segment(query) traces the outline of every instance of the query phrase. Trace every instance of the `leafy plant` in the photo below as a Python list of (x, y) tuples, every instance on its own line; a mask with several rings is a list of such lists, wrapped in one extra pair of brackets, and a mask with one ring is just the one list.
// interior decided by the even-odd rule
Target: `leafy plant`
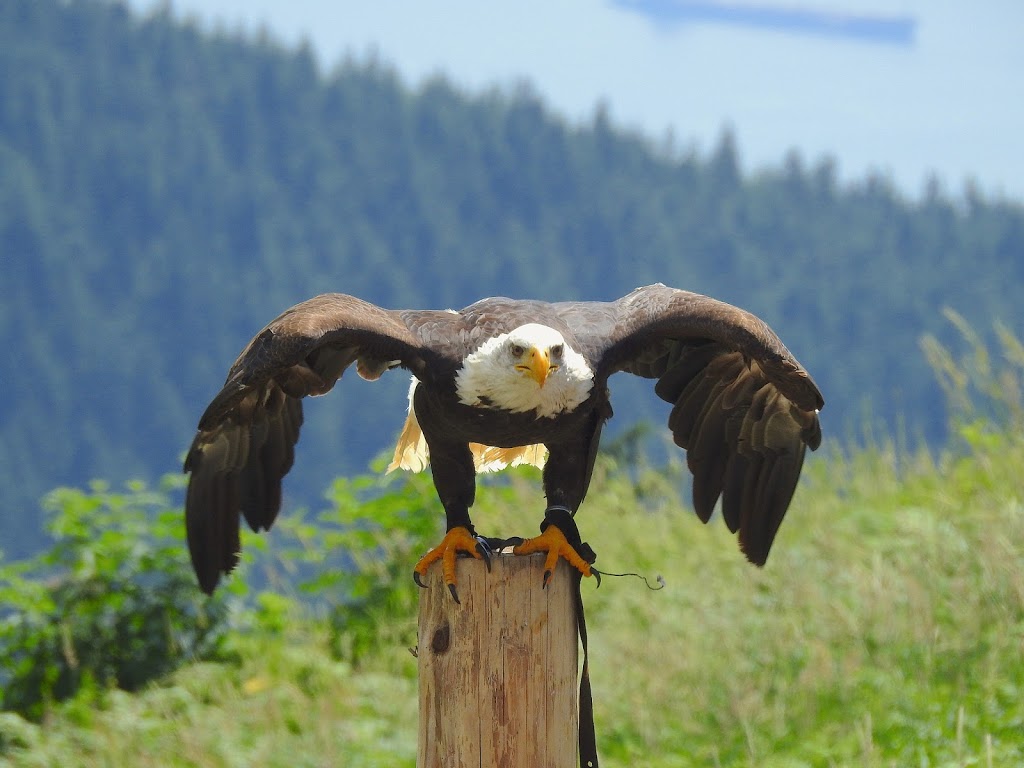
[(331, 506), (314, 522), (298, 519), (282, 520), (282, 527), (294, 543), (279, 554), (283, 562), (305, 563), (299, 589), (318, 607), (327, 614), (332, 654), (356, 664), (386, 636), (407, 642), (416, 629), (407, 619), (415, 614), (417, 595), (411, 572), (418, 559), (443, 533), (443, 515), (428, 475), (383, 478), (379, 473), (336, 479), (326, 494)]
[(223, 598), (207, 599), (197, 590), (185, 550), (181, 510), (173, 508), (165, 492), (150, 490), (141, 483), (130, 483), (123, 493), (114, 492), (98, 481), (87, 491), (68, 488), (56, 489), (45, 498), (44, 507), (51, 517), (47, 527), (55, 543), (49, 551), (29, 561), (0, 565), (0, 602), (6, 606), (0, 618), (0, 706), (39, 719), (52, 701), (65, 699), (85, 687), (100, 692), (111, 686), (133, 691), (190, 659), (208, 655), (219, 646), (228, 607)]

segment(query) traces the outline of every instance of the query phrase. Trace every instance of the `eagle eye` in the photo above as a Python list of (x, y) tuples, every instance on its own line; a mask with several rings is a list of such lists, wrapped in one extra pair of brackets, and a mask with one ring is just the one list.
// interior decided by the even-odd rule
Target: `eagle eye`
[(522, 345), (518, 344), (513, 344), (510, 348), (511, 353), (515, 357), (521, 357), (525, 353), (525, 349)]
[(558, 344), (551, 347), (549, 351), (550, 356), (554, 358), (558, 358), (562, 356), (564, 349), (563, 344)]

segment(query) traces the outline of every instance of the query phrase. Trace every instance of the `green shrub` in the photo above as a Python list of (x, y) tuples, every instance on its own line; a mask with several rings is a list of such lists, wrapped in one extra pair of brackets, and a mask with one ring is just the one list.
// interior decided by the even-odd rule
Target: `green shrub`
[(165, 493), (150, 490), (140, 483), (131, 484), (121, 493), (112, 492), (103, 483), (94, 483), (88, 491), (60, 488), (47, 495), (43, 506), (50, 516), (47, 527), (55, 542), (51, 550), (29, 561), (0, 565), (0, 640), (0, 707), (40, 719), (50, 702), (67, 698), (84, 688), (100, 693), (113, 685), (131, 691), (172, 670), (188, 659), (208, 655), (217, 648), (228, 612), (223, 598), (207, 599), (198, 590), (187, 558), (181, 510), (173, 508)]

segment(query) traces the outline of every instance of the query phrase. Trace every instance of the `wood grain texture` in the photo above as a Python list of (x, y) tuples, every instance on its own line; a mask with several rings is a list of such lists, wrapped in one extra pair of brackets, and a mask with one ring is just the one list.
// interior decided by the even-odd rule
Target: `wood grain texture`
[(480, 560), (460, 559), (457, 570), (460, 605), (454, 602), (440, 579), (440, 566), (431, 567), (420, 599), (418, 632), (419, 696), (418, 768), (575, 768), (577, 757), (578, 720), (577, 699), (578, 643), (573, 601), (573, 578), (565, 563), (560, 563), (547, 589), (541, 589), (544, 556), (494, 556), (490, 574)]

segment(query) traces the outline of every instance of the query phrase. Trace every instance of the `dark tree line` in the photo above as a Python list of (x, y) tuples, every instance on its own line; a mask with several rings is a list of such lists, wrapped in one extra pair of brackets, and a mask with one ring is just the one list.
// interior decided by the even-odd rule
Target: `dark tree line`
[[(5, 352), (0, 358), (0, 539), (9, 555), (31, 550), (38, 540), (38, 496), (54, 485), (160, 474), (176, 466), (201, 411), (244, 342), (270, 317), (294, 302), (328, 289), (352, 293), (389, 306), (461, 307), (484, 295), (607, 299), (654, 280), (703, 292), (747, 307), (765, 317), (813, 372), (826, 395), (825, 430), (850, 436), (865, 417), (891, 425), (901, 418), (912, 436), (942, 441), (942, 399), (917, 345), (922, 333), (952, 334), (939, 309), (948, 304), (984, 332), (996, 318), (1019, 330), (1024, 269), (1024, 210), (1018, 203), (991, 199), (969, 186), (955, 198), (931, 181), (918, 201), (901, 196), (882, 176), (840, 186), (831, 159), (809, 163), (795, 151), (774, 168), (744, 178), (728, 132), (709, 156), (677, 152), (616, 127), (600, 107), (586, 127), (560, 120), (527, 86), (470, 97), (441, 78), (413, 91), (379, 60), (349, 61), (322, 73), (307, 48), (287, 49), (267, 39), (204, 32), (163, 12), (141, 18), (118, 4), (93, 0), (9, 0), (0, 5), (0, 332)], [(406, 382), (394, 374), (376, 385), (344, 383), (340, 393), (312, 405), (298, 465), (288, 488), (291, 497), (313, 504), (333, 473), (365, 469), (367, 459), (388, 447), (401, 422)], [(665, 415), (641, 387), (624, 386), (616, 422)]]

